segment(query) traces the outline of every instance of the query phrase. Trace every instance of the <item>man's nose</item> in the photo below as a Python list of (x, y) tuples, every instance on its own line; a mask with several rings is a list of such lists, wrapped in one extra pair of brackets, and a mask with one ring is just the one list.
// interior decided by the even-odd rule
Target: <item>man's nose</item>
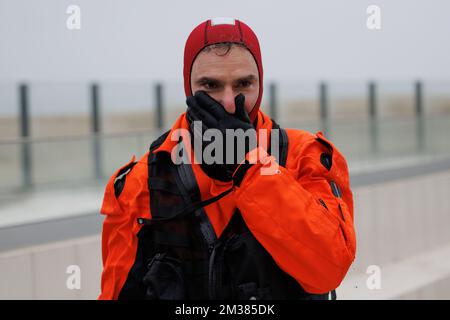
[(233, 114), (235, 113), (235, 102), (234, 100), (235, 96), (233, 90), (230, 88), (226, 88), (223, 93), (223, 95), (221, 101), (220, 101), (223, 106), (228, 113)]

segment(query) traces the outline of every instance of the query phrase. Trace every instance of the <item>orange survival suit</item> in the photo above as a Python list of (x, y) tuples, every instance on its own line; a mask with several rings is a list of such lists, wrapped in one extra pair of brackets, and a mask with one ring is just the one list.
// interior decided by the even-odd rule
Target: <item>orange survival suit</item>
[[(173, 165), (169, 154), (179, 141), (172, 141), (171, 133), (180, 128), (188, 129), (186, 115), (182, 113), (170, 131), (155, 141), (149, 151), (137, 162), (134, 158), (111, 177), (106, 187), (101, 213), (105, 216), (102, 237), (103, 268), (100, 299), (322, 299), (339, 286), (355, 257), (356, 245), (353, 215), (353, 200), (346, 160), (336, 147), (319, 132), (315, 134), (300, 130), (286, 129), (285, 157), (276, 175), (261, 175), (262, 162), (255, 164), (248, 170), (239, 186), (209, 178), (196, 163), (189, 165)], [(257, 130), (266, 129), (269, 134), (275, 123), (261, 111), (257, 111)], [(195, 201), (206, 201), (219, 195), (225, 195), (201, 208), (194, 208)], [(182, 217), (169, 217), (178, 208), (192, 208), (191, 212), (185, 210)]]

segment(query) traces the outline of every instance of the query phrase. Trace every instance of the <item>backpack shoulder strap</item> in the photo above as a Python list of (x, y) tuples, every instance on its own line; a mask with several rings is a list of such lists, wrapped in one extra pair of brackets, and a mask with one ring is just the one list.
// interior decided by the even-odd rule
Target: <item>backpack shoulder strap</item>
[(272, 118), (272, 129), (278, 129), (279, 131), (279, 151), (278, 156), (279, 154), (278, 164), (284, 167), (286, 164), (288, 152), (288, 136), (286, 131), (283, 127), (282, 129)]
[(167, 137), (170, 132), (170, 130), (168, 130), (151, 143), (149, 150), (151, 151), (151, 153), (156, 149), (165, 141)]
[[(208, 246), (210, 246), (216, 241), (216, 236), (213, 227), (204, 211), (203, 206), (215, 201), (226, 195), (225, 193), (206, 201), (201, 201), (200, 190), (197, 183), (191, 164), (187, 163), (176, 164), (172, 163), (170, 157), (164, 155), (157, 157), (152, 151), (159, 147), (165, 140), (169, 134), (169, 130), (151, 144), (148, 161), (149, 165), (149, 191), (157, 189), (169, 192), (182, 198), (185, 206), (182, 210), (177, 210), (181, 208), (172, 208), (173, 210), (166, 209), (165, 212), (161, 212), (162, 216), (154, 217), (152, 220), (164, 221), (179, 217), (193, 211), (196, 217), (199, 219), (201, 232)], [(160, 175), (162, 169), (173, 180), (169, 184), (164, 182)]]

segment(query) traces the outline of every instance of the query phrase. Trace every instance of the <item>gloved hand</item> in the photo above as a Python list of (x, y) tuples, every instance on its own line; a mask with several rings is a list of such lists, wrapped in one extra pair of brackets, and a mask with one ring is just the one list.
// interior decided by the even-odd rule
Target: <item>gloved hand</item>
[(195, 121), (202, 121), (207, 129), (215, 128), (225, 133), (225, 129), (243, 129), (244, 131), (248, 129), (253, 129), (253, 126), (245, 109), (245, 96), (241, 93), (235, 97), (235, 102), (236, 110), (234, 114), (228, 113), (223, 106), (204, 91), (197, 91), (194, 96), (187, 97), (188, 115)]
[[(222, 105), (203, 91), (197, 91), (194, 96), (189, 96), (186, 101), (188, 106), (187, 114), (187, 118), (190, 124), (191, 132), (196, 140), (202, 142), (202, 152), (213, 141), (204, 141), (199, 135), (203, 135), (204, 131), (214, 128), (219, 130), (222, 134), (223, 148), (223, 154), (224, 158), (222, 163), (207, 164), (202, 160), (201, 167), (211, 178), (223, 181), (231, 181), (233, 173), (241, 162), (244, 160), (246, 153), (250, 151), (248, 142), (245, 145), (245, 151), (238, 154), (236, 140), (234, 144), (234, 159), (233, 163), (226, 163), (226, 151), (231, 152), (226, 147), (226, 129), (241, 129), (245, 131), (250, 129), (254, 131), (251, 133), (257, 135), (245, 109), (245, 97), (242, 93), (235, 97), (235, 103), (236, 109), (234, 114), (228, 113)], [(202, 132), (194, 132), (194, 128), (193, 121), (202, 121)], [(256, 136), (253, 138), (256, 140)]]

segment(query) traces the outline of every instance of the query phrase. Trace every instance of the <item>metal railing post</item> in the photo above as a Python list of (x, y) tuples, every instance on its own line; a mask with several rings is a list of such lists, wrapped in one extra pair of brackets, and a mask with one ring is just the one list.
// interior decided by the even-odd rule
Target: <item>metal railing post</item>
[(379, 149), (379, 137), (378, 118), (376, 94), (376, 86), (375, 82), (371, 81), (368, 86), (368, 96), (369, 118), (370, 130), (369, 135), (370, 133), (371, 152), (374, 154), (378, 153)]
[(163, 97), (163, 87), (162, 83), (157, 83), (154, 88), (155, 92), (155, 98), (156, 116), (155, 118), (156, 122), (155, 124), (157, 129), (161, 132), (163, 130), (164, 126), (164, 110), (163, 102), (164, 104)]
[(275, 82), (271, 82), (269, 88), (269, 107), (270, 117), (276, 121), (279, 121), (278, 116), (277, 94), (277, 86)]
[(20, 120), (20, 135), (22, 139), (21, 147), (22, 177), (22, 184), (24, 189), (29, 189), (32, 185), (32, 161), (31, 146), (29, 140), (30, 132), (29, 109), (29, 88), (27, 84), (23, 83), (19, 85), (19, 98)]
[(328, 87), (326, 83), (325, 82), (321, 82), (319, 88), (320, 113), (321, 129), (324, 135), (328, 138), (330, 138), (330, 131), (328, 101)]
[(419, 152), (423, 152), (425, 148), (425, 119), (423, 107), (423, 85), (421, 81), (416, 81), (415, 86), (415, 103), (416, 125), (416, 132), (417, 144), (417, 148)]
[(101, 133), (101, 129), (100, 102), (100, 89), (98, 83), (93, 83), (90, 88), (91, 98), (91, 131), (93, 135), (93, 144), (92, 146), (93, 150), (94, 172), (96, 179), (102, 179), (103, 176), (102, 171), (102, 147), (100, 133)]

